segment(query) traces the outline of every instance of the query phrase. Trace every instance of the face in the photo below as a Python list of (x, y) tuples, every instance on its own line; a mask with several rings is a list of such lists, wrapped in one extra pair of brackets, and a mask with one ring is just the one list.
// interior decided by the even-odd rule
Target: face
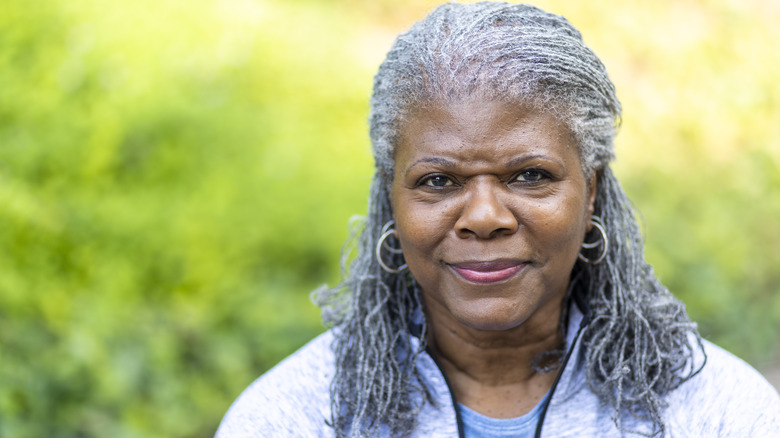
[(397, 231), (406, 262), (422, 289), (429, 318), (443, 319), (479, 330), (508, 330), (519, 326), (534, 318), (552, 318), (559, 314), (571, 272), (589, 225), (595, 194), (595, 177), (586, 181), (575, 142), (566, 126), (550, 115), (525, 107), (475, 98), (471, 100), (427, 106), (415, 112), (402, 124), (400, 141), (396, 148), (392, 201)]

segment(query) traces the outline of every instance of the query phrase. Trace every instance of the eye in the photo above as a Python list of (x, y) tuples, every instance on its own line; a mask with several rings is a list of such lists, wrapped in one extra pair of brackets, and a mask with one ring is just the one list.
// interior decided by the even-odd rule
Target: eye
[(431, 175), (420, 180), (419, 185), (422, 186), (436, 188), (441, 188), (451, 186), (455, 184), (449, 177), (442, 175)]
[(529, 169), (521, 172), (516, 176), (515, 180), (520, 182), (531, 183), (538, 182), (551, 177), (548, 173), (542, 170), (538, 169)]

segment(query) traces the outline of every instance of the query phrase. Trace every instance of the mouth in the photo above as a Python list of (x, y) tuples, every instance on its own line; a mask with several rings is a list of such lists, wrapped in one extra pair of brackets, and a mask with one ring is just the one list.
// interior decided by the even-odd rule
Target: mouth
[(516, 260), (495, 260), (497, 261), (452, 263), (448, 265), (457, 275), (468, 282), (485, 284), (505, 281), (521, 273), (529, 263)]

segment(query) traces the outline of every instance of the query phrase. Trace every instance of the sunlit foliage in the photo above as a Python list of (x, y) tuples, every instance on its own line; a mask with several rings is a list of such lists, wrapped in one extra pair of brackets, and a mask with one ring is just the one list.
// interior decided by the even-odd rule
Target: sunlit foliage
[[(323, 329), (307, 294), (316, 285), (337, 280), (339, 252), (350, 215), (362, 213), (372, 168), (365, 122), (372, 75), (393, 37), (437, 3), (431, 1), (83, 0), (3, 0), (0, 9), (0, 437), (211, 437), (227, 406), (250, 381)], [(705, 335), (752, 361), (766, 361), (776, 349), (780, 316), (780, 68), (780, 9), (773, 1), (704, 1), (570, 2), (542, 1), (538, 5), (569, 17), (608, 65), (624, 105), (624, 124), (618, 139), (617, 171), (644, 217), (649, 257), (664, 283), (686, 302)]]

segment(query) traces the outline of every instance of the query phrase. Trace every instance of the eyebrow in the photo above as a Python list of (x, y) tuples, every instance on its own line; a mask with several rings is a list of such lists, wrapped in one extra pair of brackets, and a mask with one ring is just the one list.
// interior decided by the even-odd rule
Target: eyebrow
[[(416, 165), (424, 163), (433, 163), (444, 167), (453, 168), (457, 166), (456, 162), (442, 157), (426, 157), (418, 160), (413, 163), (406, 169), (405, 174), (406, 176)], [(524, 162), (536, 159), (540, 159), (550, 161), (555, 161), (548, 156), (541, 154), (535, 154), (533, 155), (523, 155), (509, 160), (506, 164), (506, 168), (510, 169)]]
[(446, 167), (452, 168), (456, 167), (456, 163), (453, 161), (445, 158), (439, 157), (428, 157), (417, 160), (413, 163), (407, 168), (405, 172), (405, 176), (409, 174), (412, 169), (419, 164), (426, 163), (431, 163), (440, 165)]
[(551, 157), (541, 154), (536, 154), (532, 155), (526, 155), (514, 158), (508, 161), (506, 165), (507, 168), (511, 168), (516, 166), (523, 162), (532, 160), (536, 159), (540, 159), (548, 161), (555, 161)]

